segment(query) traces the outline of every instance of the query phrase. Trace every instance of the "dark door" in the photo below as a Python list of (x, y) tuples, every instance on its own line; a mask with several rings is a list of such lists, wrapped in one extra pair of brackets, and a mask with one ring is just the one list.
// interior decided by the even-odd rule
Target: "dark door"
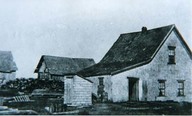
[(99, 77), (99, 82), (98, 89), (97, 93), (98, 91), (98, 99), (99, 97), (98, 102), (103, 102), (104, 98), (104, 88), (103, 77)]
[(138, 85), (139, 79), (137, 78), (128, 78), (129, 80), (129, 101), (138, 101), (139, 99), (139, 86), (138, 88), (139, 83)]

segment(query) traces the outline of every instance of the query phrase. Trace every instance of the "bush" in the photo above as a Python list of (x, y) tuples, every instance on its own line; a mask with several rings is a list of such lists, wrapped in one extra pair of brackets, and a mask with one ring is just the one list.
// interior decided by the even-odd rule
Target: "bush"
[(9, 81), (3, 85), (2, 84), (1, 89), (9, 89), (19, 91), (19, 92), (32, 93), (33, 90), (38, 89), (47, 89), (53, 91), (64, 91), (64, 85), (62, 81), (50, 80), (44, 80), (29, 78), (30, 79), (22, 78), (18, 79), (18, 78), (15, 80), (13, 80)]

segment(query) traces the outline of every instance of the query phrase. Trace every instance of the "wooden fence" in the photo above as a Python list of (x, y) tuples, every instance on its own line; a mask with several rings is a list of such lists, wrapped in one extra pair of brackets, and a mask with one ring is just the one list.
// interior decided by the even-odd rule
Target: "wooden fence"
[(29, 96), (28, 95), (25, 95), (21, 96), (17, 96), (13, 97), (15, 102), (23, 102), (30, 101)]

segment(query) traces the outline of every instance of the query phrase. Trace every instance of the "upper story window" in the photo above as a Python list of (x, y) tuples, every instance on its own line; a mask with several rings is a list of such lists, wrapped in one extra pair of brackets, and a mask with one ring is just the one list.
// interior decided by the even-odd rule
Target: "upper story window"
[(168, 64), (176, 64), (175, 59), (175, 48), (177, 47), (173, 46), (168, 46), (169, 51), (169, 55)]
[(184, 80), (177, 80), (178, 82), (178, 96), (184, 96)]
[(165, 96), (165, 81), (167, 80), (158, 80), (159, 82), (159, 96)]

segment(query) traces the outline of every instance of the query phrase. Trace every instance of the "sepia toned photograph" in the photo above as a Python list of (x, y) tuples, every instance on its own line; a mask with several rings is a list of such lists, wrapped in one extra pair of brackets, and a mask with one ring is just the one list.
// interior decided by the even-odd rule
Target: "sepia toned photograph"
[(192, 1), (188, 0), (0, 0), (0, 115), (192, 115), (192, 19)]

